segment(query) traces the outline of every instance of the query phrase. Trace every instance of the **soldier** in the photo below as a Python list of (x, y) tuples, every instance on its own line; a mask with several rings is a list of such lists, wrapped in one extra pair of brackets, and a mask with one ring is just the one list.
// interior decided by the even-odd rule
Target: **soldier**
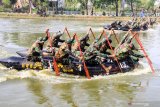
[(75, 35), (73, 38), (66, 41), (62, 43), (58, 50), (55, 54), (55, 58), (58, 60), (56, 61), (63, 62), (63, 59), (67, 59), (68, 57), (71, 53), (71, 47), (74, 42), (75, 38)]
[(87, 33), (84, 37), (80, 39), (80, 42), (76, 41), (72, 48), (73, 53), (74, 52), (76, 51), (80, 51), (79, 48), (79, 43), (80, 45), (81, 51), (84, 52), (85, 52), (85, 48), (87, 45), (87, 47), (91, 44), (88, 43), (89, 39), (89, 33)]
[(66, 41), (59, 38), (64, 34), (60, 32), (60, 31), (56, 33), (55, 36), (50, 37), (50, 39), (47, 44), (47, 49), (51, 47), (51, 46), (54, 47), (59, 48), (59, 42), (64, 43), (62, 42)]
[(36, 39), (36, 43), (35, 41), (29, 50), (28, 53), (28, 60), (37, 61), (41, 61), (43, 47), (44, 43), (47, 39), (47, 36), (43, 38), (41, 36), (37, 41)]
[(89, 39), (89, 33), (87, 33), (86, 36), (85, 36), (81, 39), (80, 40), (80, 47), (83, 53), (85, 50), (85, 46), (89, 47), (91, 45), (88, 43)]
[[(105, 54), (109, 54), (111, 53), (107, 52), (107, 49), (110, 49), (110, 47), (107, 40), (105, 38), (100, 42), (99, 47), (99, 52)], [(109, 39), (109, 43), (112, 43), (112, 41), (113, 40)], [(115, 48), (113, 47), (112, 47), (113, 49)]]
[(143, 58), (144, 56), (141, 54), (140, 53), (137, 48), (136, 49), (133, 43), (132, 44), (132, 39), (134, 38), (129, 38), (126, 42), (121, 45), (118, 50), (115, 51), (116, 55), (116, 58), (117, 56), (118, 60), (122, 60), (127, 58), (131, 58), (133, 63), (134, 63), (138, 62), (139, 58)]

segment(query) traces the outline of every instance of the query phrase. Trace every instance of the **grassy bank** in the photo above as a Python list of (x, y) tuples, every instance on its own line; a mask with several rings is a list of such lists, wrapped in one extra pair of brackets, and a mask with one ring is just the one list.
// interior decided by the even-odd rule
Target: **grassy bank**
[[(63, 20), (86, 20), (101, 21), (110, 21), (119, 20), (124, 21), (129, 20), (132, 18), (130, 17), (117, 17), (101, 16), (93, 16), (77, 15), (59, 15), (44, 17), (40, 17), (40, 16), (35, 14), (19, 13), (2, 13), (1, 11), (0, 16), (0, 18), (12, 18), (27, 19), (44, 19), (48, 20), (53, 19), (57, 20), (57, 19), (61, 20), (65, 19)], [(156, 19), (159, 21), (157, 22), (160, 22), (160, 18)]]

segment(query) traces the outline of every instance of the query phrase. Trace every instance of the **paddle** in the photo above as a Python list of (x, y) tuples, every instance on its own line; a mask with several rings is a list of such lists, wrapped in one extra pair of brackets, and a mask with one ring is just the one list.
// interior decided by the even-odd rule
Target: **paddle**
[(75, 38), (78, 44), (78, 47), (80, 51), (80, 55), (82, 58), (82, 60), (84, 67), (85, 72), (88, 79), (91, 79), (87, 66), (86, 66), (83, 54), (81, 50), (80, 43), (78, 38), (76, 34), (75, 33)]
[[(117, 47), (116, 46), (115, 51), (120, 47), (127, 41), (125, 41), (128, 37), (128, 33), (129, 33), (128, 31), (125, 35), (125, 39), (124, 37), (122, 41), (121, 39), (121, 41)], [(138, 33), (136, 33), (132, 35), (133, 37), (131, 39), (130, 43), (131, 45), (132, 41)], [(126, 34), (127, 34), (127, 35), (126, 36)]]
[[(135, 36), (135, 38), (140, 47), (144, 54), (144, 55), (146, 58), (151, 69), (153, 74), (154, 74), (155, 71), (152, 65), (152, 63), (145, 50), (143, 46), (141, 41), (140, 40), (138, 36)], [(131, 32), (130, 30), (131, 34), (134, 34)]]
[(111, 50), (112, 50), (112, 54), (114, 57), (114, 58), (116, 61), (118, 65), (121, 72), (123, 72), (117, 58), (114, 52), (113, 46), (112, 48), (110, 41), (109, 43), (109, 41), (108, 37), (105, 31), (104, 32), (103, 34), (107, 41)]
[[(53, 66), (56, 73), (56, 76), (59, 76), (60, 75), (58, 66), (55, 58), (53, 56)], [(50, 45), (51, 49), (52, 48), (52, 44), (50, 35), (49, 30), (48, 28), (46, 32), (47, 34)], [(56, 50), (55, 49), (53, 50), (52, 51), (52, 52)]]
[(64, 32), (66, 32), (70, 39), (71, 39), (70, 33), (68, 31), (67, 27), (65, 27)]
[(118, 44), (119, 44), (119, 41), (115, 32), (113, 28), (111, 30), (113, 33), (115, 37)]
[(92, 28), (90, 28), (89, 31), (91, 31), (92, 35), (94, 38), (95, 40), (95, 36), (93, 32)]

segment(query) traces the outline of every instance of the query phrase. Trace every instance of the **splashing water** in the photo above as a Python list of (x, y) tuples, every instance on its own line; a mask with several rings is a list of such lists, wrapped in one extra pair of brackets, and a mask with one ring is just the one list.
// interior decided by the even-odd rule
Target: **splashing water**
[(13, 79), (23, 79), (30, 78), (37, 79), (45, 81), (49, 83), (57, 84), (61, 83), (65, 83), (77, 81), (81, 82), (84, 81), (89, 81), (93, 80), (102, 79), (108, 79), (120, 77), (126, 76), (137, 75), (141, 75), (146, 74), (152, 71), (150, 69), (149, 67), (144, 68), (146, 69), (141, 68), (137, 68), (130, 72), (122, 73), (120, 73), (112, 75), (102, 76), (103, 75), (95, 76), (93, 77), (89, 80), (88, 79), (84, 77), (71, 75), (65, 74), (62, 73), (61, 76), (55, 76), (55, 73), (48, 69), (43, 70), (39, 71), (35, 70), (25, 70), (19, 71), (12, 69), (13, 70), (8, 69), (1, 65), (0, 68), (1, 74), (2, 72), (4, 73), (0, 75), (0, 82), (1, 82)]

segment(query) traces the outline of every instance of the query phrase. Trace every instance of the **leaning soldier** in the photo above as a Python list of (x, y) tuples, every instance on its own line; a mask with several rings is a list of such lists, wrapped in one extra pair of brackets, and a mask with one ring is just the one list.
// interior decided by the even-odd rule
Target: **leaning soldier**
[(73, 42), (74, 44), (75, 37), (75, 35), (73, 38), (66, 41), (62, 43), (57, 52), (55, 53), (55, 57), (58, 62), (62, 62), (63, 64), (64, 60), (71, 60), (67, 57), (69, 57), (70, 54), (71, 56), (71, 50)]

